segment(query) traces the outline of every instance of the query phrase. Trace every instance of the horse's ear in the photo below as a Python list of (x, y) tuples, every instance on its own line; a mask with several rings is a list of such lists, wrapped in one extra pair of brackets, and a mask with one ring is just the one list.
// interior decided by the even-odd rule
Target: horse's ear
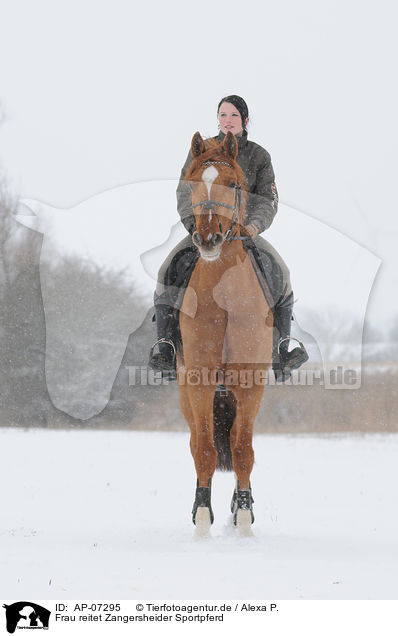
[(227, 153), (232, 159), (236, 159), (236, 157), (238, 153), (238, 145), (234, 135), (229, 131), (228, 131), (223, 143), (225, 149)]
[(193, 157), (197, 157), (204, 152), (205, 148), (205, 145), (203, 140), (199, 132), (196, 132), (193, 137), (192, 139), (191, 146), (191, 150)]

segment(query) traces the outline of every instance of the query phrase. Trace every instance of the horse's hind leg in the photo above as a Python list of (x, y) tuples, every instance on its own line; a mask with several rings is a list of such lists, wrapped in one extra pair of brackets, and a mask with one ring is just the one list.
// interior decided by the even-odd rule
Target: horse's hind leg
[(205, 536), (208, 532), (214, 520), (214, 516), (211, 504), (211, 480), (209, 480), (208, 487), (201, 487), (197, 484), (194, 503), (192, 513), (192, 520), (196, 527), (196, 536)]
[(233, 515), (233, 522), (235, 526), (237, 526), (239, 531), (242, 536), (251, 536), (251, 526), (254, 521), (253, 505), (254, 501), (252, 496), (251, 487), (247, 490), (240, 489), (239, 483), (237, 482), (233, 495), (231, 506), (231, 511)]

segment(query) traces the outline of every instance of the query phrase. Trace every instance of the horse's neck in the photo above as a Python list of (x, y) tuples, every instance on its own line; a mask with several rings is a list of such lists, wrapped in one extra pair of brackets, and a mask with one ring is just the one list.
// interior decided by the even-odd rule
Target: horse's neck
[(239, 240), (234, 240), (229, 244), (224, 243), (221, 255), (221, 259), (224, 265), (226, 270), (236, 265), (237, 261), (241, 262), (247, 258), (248, 254), (243, 246), (243, 241)]
[(200, 326), (201, 319), (207, 325), (212, 325), (212, 329), (219, 329), (218, 333), (224, 344), (223, 361), (259, 363), (269, 359), (272, 346), (272, 331), (268, 327), (264, 319), (269, 315), (269, 308), (252, 263), (250, 256), (245, 250), (241, 241), (234, 241), (225, 247), (218, 261), (207, 263), (199, 259), (197, 275), (191, 287), (196, 294), (191, 293), (184, 308), (189, 315), (197, 319)]
[(212, 262), (207, 262), (200, 257), (195, 269), (198, 286), (197, 292), (199, 291), (204, 298), (208, 294), (212, 295), (213, 286), (218, 284), (221, 280), (233, 277), (233, 273), (237, 271), (238, 267), (241, 271), (241, 266), (245, 261), (248, 265), (250, 261), (248, 254), (244, 249), (242, 241), (236, 240), (228, 244), (224, 244), (221, 253), (220, 258)]

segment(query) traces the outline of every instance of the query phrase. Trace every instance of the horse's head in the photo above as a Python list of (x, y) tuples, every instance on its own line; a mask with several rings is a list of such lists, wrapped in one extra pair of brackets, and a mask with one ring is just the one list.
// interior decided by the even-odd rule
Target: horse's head
[(192, 190), (192, 204), (195, 217), (196, 228), (192, 236), (193, 242), (198, 248), (202, 257), (208, 261), (217, 260), (220, 256), (223, 245), (240, 235), (240, 230), (245, 212), (245, 201), (242, 191), (245, 181), (244, 175), (236, 160), (238, 149), (237, 143), (233, 134), (228, 132), (223, 142), (218, 143), (213, 140), (204, 141), (198, 131), (193, 137), (191, 145), (193, 160), (187, 172), (185, 179), (190, 181)]

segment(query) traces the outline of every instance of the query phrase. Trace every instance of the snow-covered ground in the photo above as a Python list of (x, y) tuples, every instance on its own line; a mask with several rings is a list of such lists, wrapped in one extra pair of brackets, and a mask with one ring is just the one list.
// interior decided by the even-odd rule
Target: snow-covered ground
[(256, 463), (252, 478), (256, 518), (253, 538), (239, 538), (230, 523), (229, 504), (233, 486), (233, 475), (216, 473), (213, 483), (213, 506), (216, 518), (208, 540), (194, 541), (190, 513), (194, 495), (195, 477), (186, 433), (18, 430), (0, 429), (1, 456), (0, 475), (2, 490), (0, 537), (0, 597), (5, 599), (26, 598), (61, 599), (68, 598), (113, 599), (396, 599), (398, 587), (398, 514), (396, 486), (398, 482), (398, 435), (338, 437), (280, 436), (255, 436)]

